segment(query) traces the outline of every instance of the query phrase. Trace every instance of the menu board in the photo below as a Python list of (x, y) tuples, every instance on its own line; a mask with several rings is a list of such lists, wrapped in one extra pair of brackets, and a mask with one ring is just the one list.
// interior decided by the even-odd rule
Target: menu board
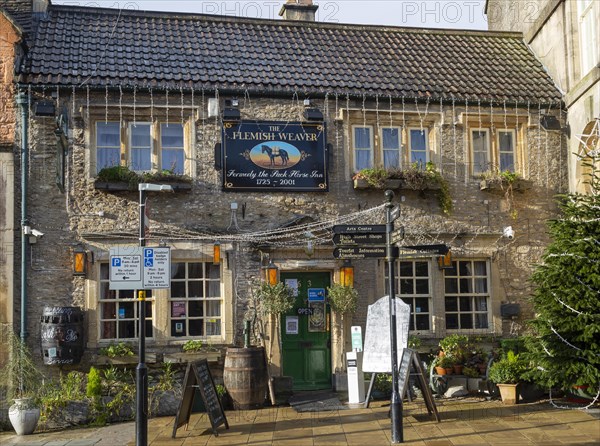
[(208, 361), (206, 359), (193, 363), (189, 363), (185, 375), (183, 385), (183, 395), (176, 416), (172, 435), (172, 439), (176, 437), (177, 428), (188, 424), (191, 415), (195, 391), (195, 387), (199, 389), (208, 416), (210, 420), (214, 435), (218, 436), (217, 427), (224, 423), (226, 429), (229, 429), (228, 422), (217, 394), (214, 382), (208, 366)]

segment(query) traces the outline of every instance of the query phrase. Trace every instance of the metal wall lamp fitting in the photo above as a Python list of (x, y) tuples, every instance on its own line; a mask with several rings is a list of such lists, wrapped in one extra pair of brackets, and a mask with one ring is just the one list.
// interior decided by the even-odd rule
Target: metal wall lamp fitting
[(274, 264), (272, 260), (270, 260), (268, 265), (264, 268), (265, 272), (265, 279), (268, 284), (272, 286), (276, 285), (278, 282), (278, 267)]
[(348, 287), (353, 287), (354, 281), (354, 268), (351, 264), (350, 260), (345, 260), (343, 265), (340, 269), (340, 285)]

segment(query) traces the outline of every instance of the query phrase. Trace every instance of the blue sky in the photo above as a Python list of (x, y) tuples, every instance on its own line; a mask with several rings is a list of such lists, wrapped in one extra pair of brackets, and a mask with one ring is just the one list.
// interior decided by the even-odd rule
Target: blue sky
[[(436, 28), (487, 29), (487, 23), (483, 12), (486, 0), (313, 0), (318, 5), (317, 20), (323, 22), (370, 24), (382, 25)], [(53, 0), (52, 4), (62, 4), (119, 8), (155, 10), (202, 13), (279, 19), (278, 12), (285, 0), (259, 0), (255, 1), (237, 0), (217, 0), (213, 1), (195, 0), (174, 1), (156, 0)]]

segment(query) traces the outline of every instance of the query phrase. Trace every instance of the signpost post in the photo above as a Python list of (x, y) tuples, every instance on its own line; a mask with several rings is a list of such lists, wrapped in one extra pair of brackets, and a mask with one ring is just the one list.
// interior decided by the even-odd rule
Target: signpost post
[(402, 401), (399, 395), (398, 388), (397, 342), (396, 312), (395, 301), (395, 282), (394, 266), (396, 256), (394, 252), (393, 239), (394, 221), (399, 215), (399, 211), (394, 212), (394, 206), (392, 202), (395, 194), (390, 190), (386, 190), (385, 193), (386, 202), (385, 206), (386, 210), (386, 223), (387, 251), (386, 260), (388, 265), (389, 279), (388, 285), (389, 291), (390, 334), (391, 340), (391, 357), (392, 379), (391, 414), (392, 443), (403, 443), (402, 410)]
[[(145, 363), (145, 322), (146, 314), (145, 301), (146, 295), (145, 286), (138, 290), (139, 310), (139, 327), (138, 331), (139, 345), (139, 361), (136, 370), (136, 446), (147, 446), (148, 426), (148, 380), (147, 367)], [(143, 249), (146, 245), (146, 230), (145, 226), (146, 214), (146, 191), (162, 191), (173, 192), (172, 186), (166, 185), (162, 185), (143, 183), (139, 183), (139, 246)], [(144, 252), (144, 266), (153, 266), (153, 262)], [(145, 278), (142, 277), (142, 284)]]

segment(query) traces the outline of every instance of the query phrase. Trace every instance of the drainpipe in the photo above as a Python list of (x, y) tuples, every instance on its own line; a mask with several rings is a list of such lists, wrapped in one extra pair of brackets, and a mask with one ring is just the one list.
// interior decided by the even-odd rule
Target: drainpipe
[(16, 101), (20, 108), (21, 112), (21, 303), (20, 334), (21, 340), (24, 344), (28, 335), (27, 328), (27, 248), (28, 237), (25, 233), (25, 228), (28, 224), (27, 217), (27, 202), (28, 180), (28, 140), (29, 96), (23, 91), (19, 91)]

